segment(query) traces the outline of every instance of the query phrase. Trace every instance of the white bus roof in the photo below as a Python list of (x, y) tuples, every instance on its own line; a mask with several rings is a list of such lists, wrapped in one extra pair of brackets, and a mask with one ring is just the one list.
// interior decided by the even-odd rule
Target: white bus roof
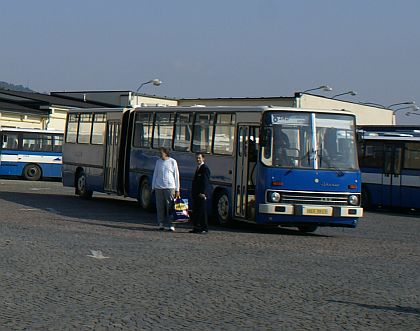
[(254, 112), (277, 111), (307, 112), (339, 114), (354, 116), (354, 114), (348, 111), (344, 110), (318, 109), (286, 107), (272, 106), (209, 106), (198, 105), (194, 106), (165, 106), (167, 107), (150, 106), (131, 108), (87, 108), (73, 109), (69, 110), (69, 113), (98, 113), (109, 112), (138, 111), (147, 111), (170, 112), (186, 112), (190, 111), (199, 112), (235, 112), (239, 111), (244, 112)]
[(0, 127), (0, 132), (22, 132), (39, 133), (43, 133), (60, 134), (64, 134), (64, 132), (63, 131), (55, 130), (50, 130), (34, 129), (18, 128)]

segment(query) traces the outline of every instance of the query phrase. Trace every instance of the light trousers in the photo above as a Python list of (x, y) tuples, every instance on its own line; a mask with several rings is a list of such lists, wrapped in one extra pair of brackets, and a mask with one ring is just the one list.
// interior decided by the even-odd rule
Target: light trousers
[(157, 213), (157, 222), (159, 226), (170, 227), (172, 226), (171, 217), (172, 219), (171, 211), (171, 207), (173, 203), (175, 195), (175, 189), (155, 189), (155, 194)]

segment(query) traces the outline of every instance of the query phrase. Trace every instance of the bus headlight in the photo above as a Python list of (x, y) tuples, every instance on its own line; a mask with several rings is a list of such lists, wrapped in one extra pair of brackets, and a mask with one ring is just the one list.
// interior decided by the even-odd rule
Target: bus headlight
[(359, 205), (359, 197), (356, 195), (350, 195), (348, 198), (348, 204), (351, 205), (355, 206)]
[(270, 202), (278, 203), (281, 199), (281, 194), (277, 192), (273, 192), (269, 193), (269, 198)]

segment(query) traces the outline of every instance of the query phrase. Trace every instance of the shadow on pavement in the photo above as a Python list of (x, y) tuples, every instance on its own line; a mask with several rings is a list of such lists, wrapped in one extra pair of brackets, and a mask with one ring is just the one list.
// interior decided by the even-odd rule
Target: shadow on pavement
[(347, 304), (351, 305), (355, 305), (363, 308), (379, 310), (391, 311), (393, 312), (411, 314), (420, 315), (420, 309), (418, 308), (411, 307), (395, 306), (387, 306), (375, 305), (359, 303), (346, 301), (336, 300), (328, 300), (326, 301), (337, 303)]
[[(149, 227), (155, 225), (155, 214), (151, 212), (145, 211), (139, 208), (136, 202), (131, 199), (126, 199), (107, 197), (104, 193), (98, 196), (94, 196), (91, 200), (85, 200), (76, 196), (57, 194), (22, 192), (0, 192), (0, 199), (19, 204), (31, 209), (37, 209), (49, 212), (64, 217), (73, 218), (66, 221), (77, 222), (114, 228), (142, 231), (158, 231), (153, 227)], [(239, 223), (229, 227), (211, 226), (210, 231), (214, 230), (226, 232), (256, 233), (261, 234), (272, 234), (313, 237), (332, 237), (330, 236), (313, 233), (303, 233), (291, 228), (281, 228), (277, 226), (260, 226), (253, 224), (243, 223)], [(189, 229), (192, 225), (183, 223), (175, 226), (181, 229)], [(127, 226), (127, 224), (136, 224), (136, 226)]]

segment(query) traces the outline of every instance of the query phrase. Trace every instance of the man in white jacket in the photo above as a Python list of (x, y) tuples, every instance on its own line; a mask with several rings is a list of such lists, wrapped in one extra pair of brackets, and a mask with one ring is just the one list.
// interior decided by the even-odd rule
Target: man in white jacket
[(156, 161), (152, 183), (152, 190), (155, 194), (157, 213), (157, 221), (159, 226), (159, 230), (166, 230), (174, 232), (175, 228), (172, 223), (171, 220), (170, 208), (175, 197), (179, 197), (180, 186), (178, 165), (175, 159), (170, 158), (168, 149), (161, 147), (159, 150), (161, 158)]

